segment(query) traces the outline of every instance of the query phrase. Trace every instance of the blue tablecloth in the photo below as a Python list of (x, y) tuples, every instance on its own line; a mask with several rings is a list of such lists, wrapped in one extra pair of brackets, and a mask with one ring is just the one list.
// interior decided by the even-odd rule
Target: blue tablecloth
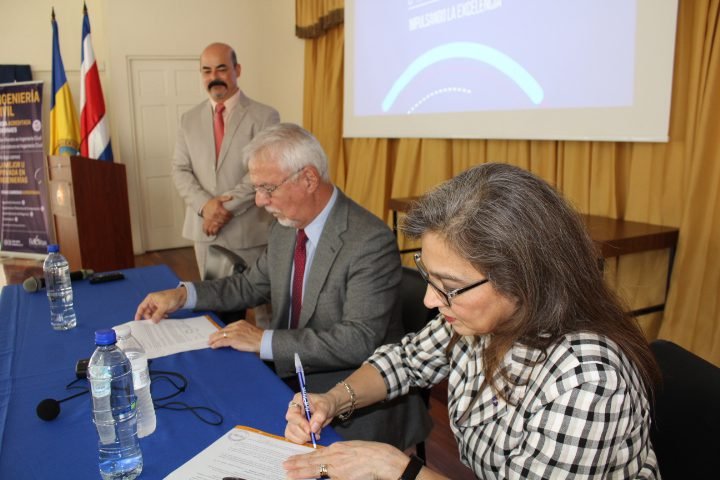
[[(73, 379), (76, 360), (90, 356), (94, 349), (94, 331), (131, 320), (140, 301), (151, 291), (176, 287), (178, 279), (166, 265), (124, 270), (125, 280), (93, 285), (84, 280), (73, 283), (78, 326), (71, 331), (58, 332), (51, 329), (48, 303), (44, 292), (26, 293), (20, 285), (5, 286), (0, 294), (0, 479), (39, 479), (58, 478), (99, 479), (97, 463), (97, 434), (92, 420), (90, 395), (85, 395), (62, 403), (60, 417), (48, 423), (36, 417), (37, 403), (46, 398), (61, 399), (73, 394), (64, 388)], [(286, 406), (294, 393), (255, 355), (228, 349), (214, 350), (207, 349), (178, 354), (153, 360), (151, 369), (175, 371), (188, 378), (188, 389), (173, 399), (192, 405), (212, 408), (224, 415), (224, 422), (217, 427), (203, 423), (187, 411), (158, 410), (156, 433), (140, 440), (144, 460), (143, 479), (161, 479), (184, 463), (236, 425), (245, 425), (279, 435), (284, 433)], [(323, 434), (321, 443), (327, 445), (341, 438), (328, 428)], [(170, 391), (158, 383), (154, 389), (162, 387), (162, 393)]]

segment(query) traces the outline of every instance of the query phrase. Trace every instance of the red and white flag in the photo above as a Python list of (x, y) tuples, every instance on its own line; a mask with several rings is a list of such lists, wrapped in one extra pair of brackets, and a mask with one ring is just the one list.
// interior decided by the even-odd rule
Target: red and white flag
[(113, 157), (104, 100), (97, 66), (91, 42), (91, 28), (85, 4), (83, 10), (82, 47), (81, 57), (82, 61), (81, 68), (81, 87), (80, 104), (81, 108), (80, 131), (81, 140), (80, 151), (81, 155), (90, 158), (109, 161), (113, 161)]

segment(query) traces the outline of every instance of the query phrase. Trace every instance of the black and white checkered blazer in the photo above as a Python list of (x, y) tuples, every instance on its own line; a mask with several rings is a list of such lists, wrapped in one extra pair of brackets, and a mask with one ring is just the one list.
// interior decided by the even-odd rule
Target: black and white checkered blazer
[(653, 479), (660, 478), (656, 457), (649, 438), (650, 424), (649, 402), (636, 368), (612, 341), (593, 333), (575, 333), (566, 335), (548, 351), (547, 357), (534, 366), (529, 366), (542, 357), (541, 352), (517, 344), (505, 355), (502, 366), (523, 386), (515, 386), (502, 379), (495, 382), (498, 389), (509, 393), (507, 403), (488, 388), (481, 388), (484, 378), (482, 353), (487, 337), (476, 339), (464, 337), (453, 347), (449, 359), (445, 352), (452, 334), (451, 327), (439, 316), (418, 333), (406, 336), (401, 343), (379, 347), (368, 361), (379, 370), (388, 388), (388, 399), (405, 394), (411, 386), (430, 387), (448, 378), (448, 408), (451, 427), (459, 446), (461, 460), (480, 478), (535, 479), (574, 478)]

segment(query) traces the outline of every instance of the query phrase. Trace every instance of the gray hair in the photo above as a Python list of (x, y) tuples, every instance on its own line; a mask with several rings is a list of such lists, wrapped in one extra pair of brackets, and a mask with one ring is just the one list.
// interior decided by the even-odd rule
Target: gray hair
[(327, 156), (317, 139), (308, 131), (293, 123), (279, 123), (266, 128), (256, 135), (253, 139), (243, 150), (243, 158), (246, 163), (253, 159), (263, 157), (278, 162), (280, 168), (286, 172), (296, 172), (306, 166), (315, 166), (323, 181), (330, 182)]
[(646, 341), (636, 322), (625, 313), (622, 304), (605, 282), (598, 263), (599, 255), (578, 214), (549, 184), (529, 172), (511, 165), (488, 163), (471, 168), (439, 186), (422, 198), (406, 216), (402, 229), (408, 236), (417, 238), (428, 232), (438, 234), (452, 250), (489, 278), (496, 291), (516, 302), (518, 307), (513, 317), (496, 328), (484, 356), (489, 380), (493, 378), (493, 369), (500, 366), (503, 354), (516, 342), (545, 351), (564, 334), (582, 330), (595, 332), (610, 337), (637, 365), (647, 388), (651, 390), (657, 369)]

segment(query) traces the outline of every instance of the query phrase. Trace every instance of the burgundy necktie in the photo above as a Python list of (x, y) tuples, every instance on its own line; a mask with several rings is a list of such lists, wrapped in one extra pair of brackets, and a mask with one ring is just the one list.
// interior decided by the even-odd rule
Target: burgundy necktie
[(224, 103), (218, 103), (215, 108), (214, 119), (214, 133), (216, 156), (216, 164), (219, 156), (224, 135), (224, 122), (222, 114), (225, 109)]
[(298, 327), (302, 303), (303, 282), (306, 264), (306, 245), (307, 237), (303, 229), (299, 229), (297, 235), (294, 257), (294, 272), (292, 285), (291, 304), (291, 319), (290, 328), (294, 329)]

